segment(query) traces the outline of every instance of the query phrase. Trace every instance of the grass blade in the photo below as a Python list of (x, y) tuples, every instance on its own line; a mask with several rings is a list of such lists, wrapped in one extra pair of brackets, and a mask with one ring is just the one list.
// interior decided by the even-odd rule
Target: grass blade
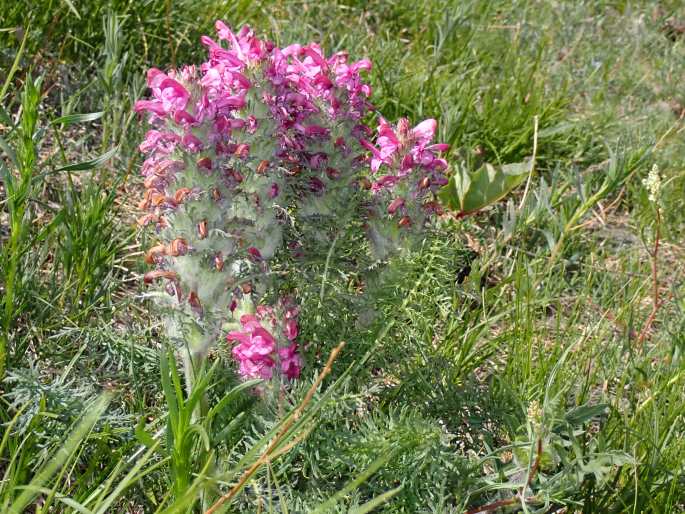
[(70, 114), (61, 116), (55, 119), (50, 122), (54, 125), (61, 124), (65, 126), (69, 126), (74, 124), (87, 122), (94, 121), (101, 118), (104, 114), (103, 110), (98, 112), (89, 113), (81, 114)]
[(88, 434), (107, 407), (110, 401), (109, 395), (102, 395), (86, 413), (78, 424), (71, 432), (64, 443), (54, 455), (37, 473), (23, 492), (9, 507), (9, 514), (21, 514), (33, 500), (43, 486), (61, 469), (70, 461), (72, 456), (86, 438)]
[(0, 102), (2, 102), (10, 85), (14, 75), (19, 67), (19, 62), (21, 58), (24, 51), (26, 42), (30, 33), (30, 25), (26, 27), (22, 41), (22, 42), (13, 62), (12, 66), (9, 71), (6, 78), (1, 91), (0, 92)]

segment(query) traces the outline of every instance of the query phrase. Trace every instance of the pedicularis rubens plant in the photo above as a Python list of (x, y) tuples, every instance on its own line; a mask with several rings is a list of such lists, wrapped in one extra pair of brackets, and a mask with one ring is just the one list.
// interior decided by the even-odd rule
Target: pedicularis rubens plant
[[(219, 20), (216, 25), (219, 42), (205, 36), (200, 39), (209, 52), (208, 62), (171, 71), (149, 70), (147, 80), (153, 97), (137, 102), (135, 111), (147, 114), (151, 127), (139, 149), (147, 155), (142, 168), (146, 192), (140, 208), (148, 210), (139, 223), (154, 226), (159, 243), (148, 250), (145, 261), (157, 267), (145, 275), (145, 282), (162, 286), (155, 296), (165, 308), (167, 334), (181, 346), (189, 385), (213, 344), (228, 339), (242, 377), (272, 380), (276, 388), (285, 379), (298, 378), (300, 371), (296, 298), (278, 297), (279, 285), (269, 265), (281, 251), (302, 258), (312, 245), (330, 237), (321, 227), (348, 224), (355, 215), (365, 229), (375, 256), (381, 258), (408, 246), (442, 210), (437, 194), (440, 189), (457, 206), (468, 189), (468, 179), (446, 188), (448, 164), (443, 157), (448, 145), (433, 143), (437, 122), (430, 118), (413, 127), (406, 118), (393, 125), (381, 118), (375, 131), (363, 122), (374, 109), (368, 101), (372, 90), (362, 79), (372, 66), (368, 59), (351, 63), (345, 51), (327, 57), (316, 43), (278, 48), (272, 42), (259, 39), (247, 26), (235, 33)], [(291, 238), (289, 227), (297, 222), (297, 239)]]

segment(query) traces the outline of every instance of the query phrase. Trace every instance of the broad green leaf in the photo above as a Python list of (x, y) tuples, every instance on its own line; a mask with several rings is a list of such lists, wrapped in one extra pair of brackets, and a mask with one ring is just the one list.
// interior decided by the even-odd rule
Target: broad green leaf
[(516, 187), (526, 180), (532, 169), (532, 160), (526, 162), (496, 166), (486, 164), (472, 174), (461, 166), (457, 172), (439, 192), (439, 198), (446, 207), (457, 212), (461, 217), (478, 211), (496, 202), (505, 196)]

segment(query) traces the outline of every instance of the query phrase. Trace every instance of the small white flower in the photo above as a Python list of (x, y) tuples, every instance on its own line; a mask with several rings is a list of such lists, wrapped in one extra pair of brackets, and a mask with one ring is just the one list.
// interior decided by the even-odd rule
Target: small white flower
[(658, 164), (654, 164), (647, 177), (642, 180), (642, 184), (647, 190), (649, 194), (648, 199), (649, 197), (650, 202), (655, 203), (655, 204), (659, 202), (661, 185), (661, 178), (659, 172)]
[(542, 408), (537, 400), (532, 400), (528, 406), (527, 413), (528, 418), (532, 425), (537, 429), (541, 424), (543, 416), (543, 412)]

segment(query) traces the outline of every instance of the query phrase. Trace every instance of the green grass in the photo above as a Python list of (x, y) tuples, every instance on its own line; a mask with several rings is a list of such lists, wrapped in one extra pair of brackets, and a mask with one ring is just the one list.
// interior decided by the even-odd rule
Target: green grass
[[(0, 374), (4, 374), (0, 398), (0, 511), (31, 505), (30, 512), (200, 512), (200, 500), (227, 489), (256, 459), (291, 407), (299, 403), (332, 349), (343, 339), (347, 343), (327, 382), (283, 441), (302, 441), (255, 473), (231, 506), (231, 512), (349, 511), (380, 496), (378, 512), (460, 513), (500, 501), (512, 512), (685, 512), (685, 299), (683, 295), (685, 165), (684, 110), (685, 36), (667, 28), (685, 22), (685, 11), (678, 2), (621, 1), (581, 2), (453, 0), (347, 2), (47, 1), (40, 6), (0, 0), (0, 137)], [(536, 140), (536, 171), (525, 199), (522, 188), (496, 206), (467, 219), (443, 221), (412, 254), (396, 260), (375, 284), (344, 267), (359, 241), (341, 239), (321, 287), (326, 257), (302, 267), (291, 281), (303, 303), (302, 330), (308, 345), (304, 378), (279, 406), (262, 405), (250, 395), (235, 391), (224, 349), (214, 359), (221, 371), (208, 386), (212, 403), (229, 396), (213, 421), (195, 420), (168, 364), (159, 322), (144, 300), (140, 277), (149, 236), (134, 226), (141, 189), (137, 146), (144, 129), (131, 112), (134, 100), (144, 93), (145, 68), (199, 61), (204, 53), (197, 40), (219, 17), (234, 26), (247, 22), (280, 44), (317, 40), (330, 52), (341, 49), (372, 60), (373, 102), (385, 117), (438, 118), (440, 139), (451, 144), (450, 161), (475, 170), (482, 162), (513, 163), (532, 155)], [(653, 302), (652, 256), (658, 216), (641, 181), (656, 163), (663, 177), (657, 268), (660, 304), (650, 324)], [(222, 438), (215, 456), (225, 469), (217, 482), (197, 473), (212, 462), (203, 448), (204, 433)]]

